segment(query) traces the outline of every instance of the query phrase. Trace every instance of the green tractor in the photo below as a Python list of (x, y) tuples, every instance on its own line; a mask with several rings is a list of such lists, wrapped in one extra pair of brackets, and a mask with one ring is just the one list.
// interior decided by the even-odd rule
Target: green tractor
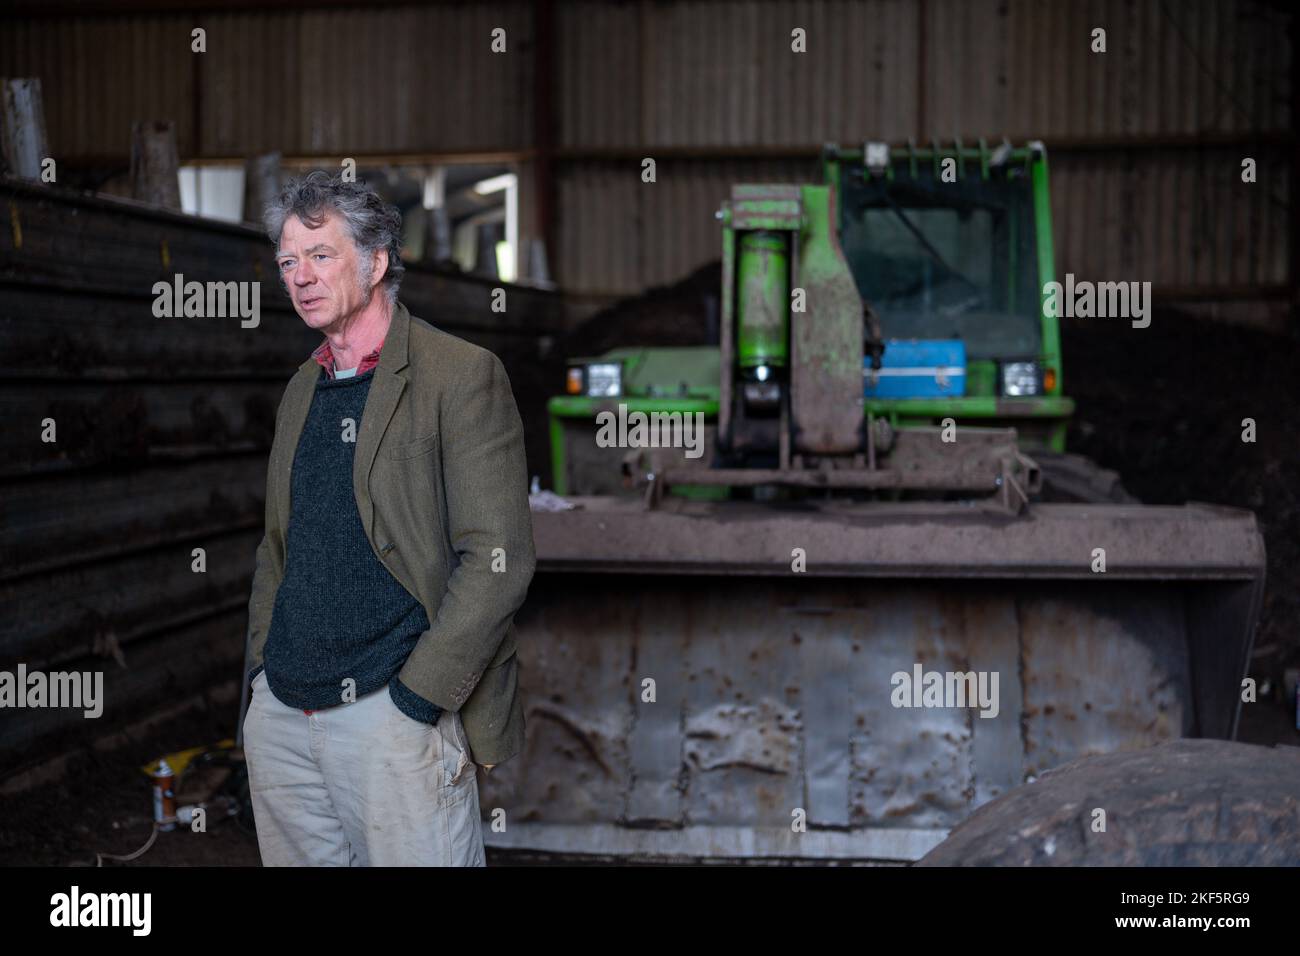
[[(1117, 476), (1065, 451), (1066, 428), (1075, 403), (1064, 395), (1058, 322), (1044, 305), (1043, 287), (1055, 277), (1046, 153), (1041, 145), (988, 147), (982, 140), (978, 146), (922, 149), (869, 144), (858, 150), (825, 147), (822, 186), (738, 185), (721, 210), (723, 241), (722, 335), (734, 332), (734, 362), (722, 368), (720, 348), (622, 348), (570, 361), (566, 393), (548, 403), (554, 488), (558, 494), (614, 494), (632, 484), (599, 467), (592, 420), (614, 398), (630, 413), (702, 415), (711, 427), (732, 416), (719, 408), (720, 393), (734, 374), (739, 391), (778, 393), (790, 381), (790, 315), (809, 310), (808, 291), (791, 283), (792, 267), (824, 276), (847, 296), (847, 274), (868, 312), (861, 323), (854, 308), (834, 313), (864, 335), (863, 426), (874, 423), (887, 440), (900, 429), (964, 426), (1015, 428), (1021, 449), (1033, 455), (1044, 480), (1064, 500), (1131, 502)], [(673, 489), (674, 494), (715, 496), (723, 492), (689, 485)]]
[(1073, 404), (1064, 396), (1058, 326), (1044, 308), (1043, 286), (1054, 278), (1045, 150), (986, 146), (826, 148), (823, 184), (737, 184), (720, 212), (723, 246), (718, 347), (630, 348), (570, 361), (564, 394), (549, 401), (556, 495), (533, 496), (537, 574), (516, 620), (529, 741), (523, 755), (484, 782), (484, 801), (512, 806), (509, 830), (488, 837), (499, 848), (654, 857), (918, 860), (983, 803), (1079, 756), (1139, 749), (1180, 737), (1234, 738), (1262, 587), (1265, 552), (1253, 513), (1225, 508), (1123, 504), (1084, 471), (1079, 502), (1045, 500)]

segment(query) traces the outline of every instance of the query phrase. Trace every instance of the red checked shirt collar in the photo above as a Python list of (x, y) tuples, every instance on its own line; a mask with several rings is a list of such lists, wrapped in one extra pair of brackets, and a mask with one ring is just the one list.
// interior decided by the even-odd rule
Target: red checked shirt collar
[[(313, 351), (312, 356), (325, 370), (326, 376), (330, 379), (334, 379), (334, 357), (328, 339), (326, 339)], [(357, 368), (356, 376), (363, 375), (378, 364), (383, 344), (382, 340), (380, 345), (373, 351), (364, 357)]]

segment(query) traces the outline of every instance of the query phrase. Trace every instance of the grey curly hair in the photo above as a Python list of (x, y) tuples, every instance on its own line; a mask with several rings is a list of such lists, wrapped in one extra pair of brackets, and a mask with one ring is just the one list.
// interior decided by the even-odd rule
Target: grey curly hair
[(361, 253), (361, 279), (364, 286), (370, 279), (372, 253), (382, 248), (388, 250), (388, 265), (383, 281), (385, 293), (390, 304), (395, 303), (404, 268), (400, 255), (401, 215), (396, 207), (386, 202), (371, 186), (362, 182), (344, 181), (340, 173), (332, 175), (322, 170), (316, 170), (288, 182), (276, 198), (264, 208), (264, 226), (273, 243), (278, 246), (284, 223), (293, 214), (313, 228), (323, 222), (328, 211), (334, 211), (341, 216), (351, 238)]

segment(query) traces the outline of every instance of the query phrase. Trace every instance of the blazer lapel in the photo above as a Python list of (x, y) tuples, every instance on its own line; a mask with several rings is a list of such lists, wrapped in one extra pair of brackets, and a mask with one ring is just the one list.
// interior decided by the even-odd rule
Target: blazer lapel
[(275, 483), (275, 506), (280, 529), (287, 529), (290, 513), (293, 463), (300, 438), (313, 399), (315, 386), (322, 367), (310, 356), (301, 366), (286, 388), (281, 413), (281, 438), (275, 444), (277, 460), (271, 463), (272, 467), (283, 475), (283, 480)]
[(387, 429), (406, 384), (406, 376), (398, 373), (407, 366), (407, 351), (410, 316), (405, 306), (399, 302), (394, 305), (389, 329), (386, 335), (358, 431), (353, 473), (354, 493), (366, 533), (373, 540), (374, 508), (368, 485), (369, 477), (383, 435)]

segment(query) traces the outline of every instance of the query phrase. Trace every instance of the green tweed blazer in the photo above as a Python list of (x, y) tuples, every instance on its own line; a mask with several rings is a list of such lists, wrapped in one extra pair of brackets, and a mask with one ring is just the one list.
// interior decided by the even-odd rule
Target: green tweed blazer
[[(398, 675), (407, 687), (446, 710), (460, 713), (474, 762), (498, 765), (523, 750), (526, 723), (519, 694), (514, 615), (525, 599), (535, 566), (522, 424), (505, 369), (495, 354), (415, 318), (400, 302), (395, 305), (356, 438), (353, 477), (355, 499), (365, 532), (378, 559), (424, 607), (432, 626), (422, 634)], [(290, 471), (321, 367), (309, 356), (288, 383), (279, 407), (267, 475), (265, 533), (259, 546), (249, 606), (247, 659), (249, 669), (261, 664), (275, 596), (284, 573), (286, 529), (290, 511)]]

